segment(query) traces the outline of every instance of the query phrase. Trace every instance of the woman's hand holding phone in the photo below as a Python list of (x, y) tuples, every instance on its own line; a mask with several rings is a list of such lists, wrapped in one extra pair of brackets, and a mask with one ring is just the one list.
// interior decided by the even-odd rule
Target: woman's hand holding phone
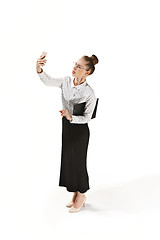
[(41, 56), (39, 56), (41, 57), (37, 59), (36, 66), (37, 72), (40, 73), (43, 71), (41, 67), (42, 66), (44, 66), (47, 61), (45, 58), (47, 54), (47, 52), (43, 52)]

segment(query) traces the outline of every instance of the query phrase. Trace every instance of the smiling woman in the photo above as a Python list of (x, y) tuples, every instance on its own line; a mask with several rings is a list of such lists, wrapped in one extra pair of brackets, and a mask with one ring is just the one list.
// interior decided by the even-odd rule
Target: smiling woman
[[(89, 178), (87, 168), (87, 152), (90, 134), (88, 123), (92, 118), (93, 113), (96, 106), (97, 99), (93, 90), (87, 82), (85, 78), (93, 73), (95, 69), (94, 65), (98, 63), (98, 59), (94, 54), (90, 57), (86, 56), (81, 57), (74, 65), (72, 73), (73, 78), (68, 76), (60, 78), (53, 78), (43, 71), (44, 70), (39, 67), (44, 65), (46, 62), (42, 55), (37, 61), (37, 71), (38, 75), (44, 84), (51, 86), (55, 86), (61, 88), (62, 92), (62, 99), (63, 109), (59, 111), (62, 117), (62, 143), (61, 160), (61, 164), (59, 182), (59, 186), (65, 186), (69, 192), (74, 192), (73, 199), (65, 206), (69, 207), (73, 207), (68, 212), (78, 212), (85, 204), (86, 198), (84, 194), (86, 191), (90, 189), (89, 182)], [(85, 102), (83, 114), (74, 114), (74, 106)]]

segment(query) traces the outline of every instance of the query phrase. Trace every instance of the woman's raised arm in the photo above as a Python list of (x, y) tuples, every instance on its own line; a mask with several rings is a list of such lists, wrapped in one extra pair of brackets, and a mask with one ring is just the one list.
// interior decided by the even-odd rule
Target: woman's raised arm
[(48, 86), (62, 87), (62, 82), (63, 84), (64, 79), (63, 77), (59, 78), (54, 78), (49, 75), (45, 72), (43, 70), (41, 67), (42, 66), (44, 66), (46, 62), (47, 61), (43, 55), (42, 54), (38, 60), (37, 58), (36, 67), (37, 73), (39, 77), (44, 84)]

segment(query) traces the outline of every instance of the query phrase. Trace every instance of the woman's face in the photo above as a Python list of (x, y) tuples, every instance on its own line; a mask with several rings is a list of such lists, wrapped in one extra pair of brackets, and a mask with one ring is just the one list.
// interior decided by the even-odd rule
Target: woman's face
[(80, 58), (75, 64), (73, 68), (72, 75), (73, 76), (76, 78), (81, 79), (84, 77), (85, 77), (90, 74), (88, 73), (91, 71), (87, 71), (84, 69), (87, 69), (87, 66), (85, 65), (86, 63), (84, 59), (82, 58)]

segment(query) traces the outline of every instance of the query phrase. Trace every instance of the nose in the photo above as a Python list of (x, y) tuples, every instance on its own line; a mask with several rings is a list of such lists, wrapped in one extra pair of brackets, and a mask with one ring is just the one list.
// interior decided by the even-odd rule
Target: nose
[(74, 66), (73, 69), (76, 70), (76, 66)]

